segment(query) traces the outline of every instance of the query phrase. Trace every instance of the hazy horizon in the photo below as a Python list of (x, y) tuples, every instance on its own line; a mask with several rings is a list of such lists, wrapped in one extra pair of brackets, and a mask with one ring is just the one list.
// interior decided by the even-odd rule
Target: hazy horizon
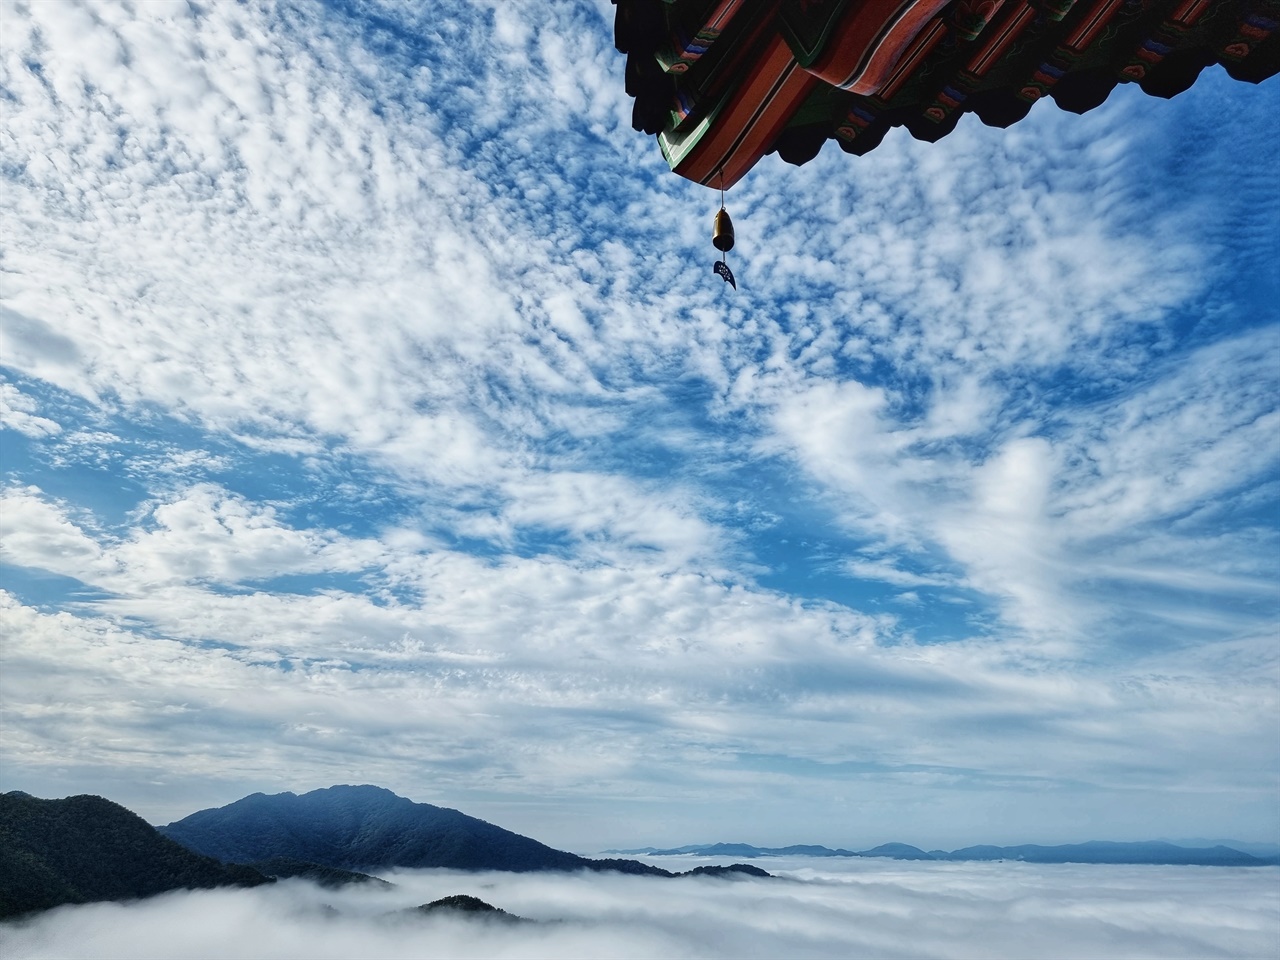
[[(1050, 830), (1043, 831), (1040, 836), (1000, 840), (992, 840), (987, 836), (962, 838), (940, 843), (923, 843), (909, 837), (897, 836), (839, 842), (804, 836), (802, 829), (796, 838), (767, 842), (745, 837), (688, 838), (679, 842), (654, 843), (642, 838), (615, 845), (593, 846), (576, 843), (557, 844), (539, 836), (530, 834), (531, 838), (553, 847), (589, 857), (612, 853), (625, 849), (652, 847), (659, 849), (673, 849), (689, 845), (742, 844), (760, 847), (782, 847), (805, 844), (858, 852), (872, 849), (883, 844), (897, 842), (906, 843), (926, 851), (939, 850), (949, 851), (979, 844), (1010, 846), (1025, 844), (1055, 845), (1099, 841), (1140, 842), (1145, 841), (1166, 842), (1188, 847), (1240, 844), (1246, 847), (1267, 848), (1267, 855), (1280, 852), (1280, 842), (1259, 838), (1137, 836), (1128, 838), (1108, 836), (1084, 836), (1073, 839), (1042, 839)], [(212, 804), (186, 810), (171, 817), (147, 817), (137, 810), (133, 810), (155, 827), (167, 826), (192, 814), (220, 807), (228, 804)], [(457, 809), (470, 816), (478, 816), (471, 811), (442, 802), (430, 801), (407, 797), (417, 803), (430, 803), (434, 806)], [(636, 858), (649, 862), (659, 862), (662, 858), (636, 853)], [(298, 795), (308, 792), (303, 790), (273, 792)], [(265, 792), (253, 791), (228, 803)], [(488, 821), (506, 829), (514, 829), (499, 821)], [(711, 857), (708, 862), (721, 862), (724, 858)], [(61, 799), (61, 797), (44, 797), (41, 799)]]
[(387, 0), (93, 3), (0, 1), (0, 237), (0, 787), (45, 796), (98, 793), (160, 824), (255, 793), (369, 782), (569, 850), (694, 843), (959, 846), (1221, 836), (1280, 843), (1280, 410), (1280, 81), (1240, 84), (1215, 65), (1169, 102), (1122, 83), (1102, 107), (1078, 117), (1045, 100), (1006, 131), (967, 117), (936, 145), (895, 129), (865, 158), (830, 144), (803, 168), (769, 155), (725, 197), (737, 231), (735, 292), (712, 273), (711, 223), (720, 195), (670, 174), (654, 139), (635, 133), (608, 0), (404, 4)]

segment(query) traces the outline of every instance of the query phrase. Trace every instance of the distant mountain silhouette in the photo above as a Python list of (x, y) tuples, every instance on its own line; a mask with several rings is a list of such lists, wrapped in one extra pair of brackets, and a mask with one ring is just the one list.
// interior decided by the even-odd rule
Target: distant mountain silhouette
[(1258, 857), (1269, 863), (1280, 863), (1280, 844), (1275, 843), (1242, 841), (1233, 839), (1181, 838), (1175, 839), (1162, 837), (1156, 839), (1185, 848), (1210, 848), (1222, 846)]
[(662, 856), (686, 855), (709, 856), (730, 856), (751, 858), (790, 856), (827, 857), (886, 857), (900, 859), (934, 859), (932, 855), (918, 848), (903, 843), (887, 843), (870, 850), (856, 852), (841, 848), (834, 849), (819, 845), (790, 845), (783, 847), (761, 847), (742, 843), (689, 844), (676, 848), (662, 849), (650, 847), (604, 851), (611, 854)]
[(689, 855), (706, 856), (730, 856), (752, 858), (779, 856), (850, 857), (860, 855), (849, 850), (829, 848), (817, 845), (792, 845), (784, 847), (761, 847), (740, 843), (715, 843), (717, 844), (687, 845), (677, 848), (663, 849), (651, 847), (607, 850), (603, 853), (631, 856), (638, 855), (661, 856)]
[(1171, 865), (1238, 866), (1263, 866), (1267, 861), (1227, 847), (1187, 848), (1160, 841), (1130, 842), (1090, 841), (1085, 843), (1050, 846), (1035, 845), (966, 847), (938, 857), (947, 860), (1018, 860), (1037, 863), (1148, 864)]
[(938, 850), (926, 851), (904, 843), (887, 843), (868, 850), (856, 852), (811, 845), (795, 845), (783, 847), (761, 847), (739, 843), (695, 844), (665, 849), (651, 847), (605, 851), (609, 853), (658, 856), (691, 855), (695, 856), (730, 855), (754, 859), (778, 856), (849, 857), (875, 857), (912, 860), (978, 861), (1009, 860), (1044, 863), (1145, 864), (1224, 866), (1262, 866), (1280, 864), (1278, 857), (1258, 857), (1224, 845), (1194, 848), (1178, 846), (1164, 841), (1129, 842), (1091, 841), (1086, 843), (1050, 846), (1036, 845), (1003, 846), (977, 845), (952, 851)]
[(856, 855), (863, 857), (878, 857), (909, 860), (931, 860), (936, 858), (932, 855), (912, 845), (901, 843), (886, 843), (871, 849), (860, 852)]
[(122, 806), (97, 796), (85, 795), (56, 800), (39, 799), (20, 792), (0, 794), (0, 917), (9, 917), (66, 904), (144, 897), (176, 889), (258, 885), (272, 881), (257, 871), (243, 866), (228, 866), (211, 857), (198, 855), (158, 833), (154, 827)]

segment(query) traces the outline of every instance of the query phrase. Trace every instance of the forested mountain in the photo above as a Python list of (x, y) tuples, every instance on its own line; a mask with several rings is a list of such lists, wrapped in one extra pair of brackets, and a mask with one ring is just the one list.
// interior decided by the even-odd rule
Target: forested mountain
[(534, 922), (505, 911), (471, 895), (452, 895), (413, 908), (413, 912), (420, 914), (435, 915), (453, 915), (514, 924), (519, 923), (525, 924)]
[(452, 809), (414, 802), (377, 786), (335, 786), (302, 794), (251, 795), (224, 807), (203, 810), (159, 829), (162, 833), (190, 849), (225, 862), (249, 862), (286, 858), (347, 870), (393, 867), (438, 867), (518, 871), (591, 868), (592, 861), (546, 845)]
[(64, 904), (142, 897), (176, 889), (227, 886), (254, 886), (272, 881), (249, 867), (224, 865), (214, 858), (198, 855), (158, 833), (155, 828), (124, 807), (97, 796), (82, 795), (58, 800), (44, 800), (17, 791), (0, 795), (0, 917), (8, 917)]

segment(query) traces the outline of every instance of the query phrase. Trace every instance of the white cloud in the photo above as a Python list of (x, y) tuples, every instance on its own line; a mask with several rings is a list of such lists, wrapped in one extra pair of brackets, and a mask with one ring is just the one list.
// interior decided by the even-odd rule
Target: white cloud
[(1175, 371), (1105, 409), (1092, 411), (1076, 425), (1078, 480), (1065, 500), (1074, 524), (1100, 537), (1129, 525), (1173, 517), (1233, 493), (1273, 469), (1280, 460), (1280, 415), (1274, 407), (1275, 389), (1280, 383), (1280, 327), (1269, 327), (1215, 343), (1179, 359)]
[(19, 566), (34, 567), (89, 582), (98, 582), (112, 575), (117, 568), (105, 549), (94, 539), (83, 532), (66, 514), (62, 507), (43, 498), (37, 487), (7, 489), (0, 501), (0, 559)]
[(331, 531), (299, 531), (281, 525), (271, 507), (254, 505), (211, 484), (197, 484), (170, 500), (149, 505), (143, 526), (133, 528), (124, 539), (101, 542), (85, 532), (67, 513), (65, 507), (48, 500), (37, 487), (10, 489), (0, 501), (0, 511), (5, 527), (4, 559), (11, 563), (73, 577), (92, 585), (142, 597), (167, 584), (239, 583), (291, 574), (330, 572), (357, 572), (383, 561), (382, 547), (372, 541), (350, 540)]
[(30, 437), (37, 438), (56, 435), (62, 432), (62, 427), (56, 421), (36, 414), (37, 404), (33, 398), (23, 393), (12, 384), (0, 381), (0, 426), (11, 429)]
[(900, 569), (891, 562), (881, 559), (879, 560), (847, 560), (842, 565), (843, 569), (852, 576), (864, 579), (881, 581), (900, 587), (921, 587), (926, 586), (941, 587), (958, 585), (954, 578), (936, 575), (923, 575)]
[[(1275, 566), (1266, 561), (1274, 536), (1260, 530), (1246, 538), (1207, 539), (1193, 512), (1236, 501), (1280, 462), (1280, 429), (1273, 401), (1280, 361), (1275, 328), (1267, 327), (1210, 345), (1155, 368), (1134, 390), (1066, 414), (1066, 429), (1024, 422), (967, 448), (938, 444), (937, 417), (931, 412), (922, 427), (900, 418), (888, 393), (856, 382), (811, 381), (778, 393), (770, 400), (772, 436), (761, 445), (792, 457), (823, 485), (846, 525), (873, 540), (876, 550), (908, 548), (918, 559), (939, 546), (964, 571), (963, 584), (1004, 600), (1008, 622), (1045, 639), (1083, 638), (1110, 604), (1095, 593), (1099, 578), (1173, 582), (1165, 569), (1171, 556), (1198, 570), (1201, 590), (1256, 591)], [(848, 573), (905, 586), (942, 583), (884, 562), (850, 559), (843, 564)], [(1242, 580), (1215, 579), (1214, 568), (1237, 570)], [(1198, 579), (1186, 570), (1177, 579)]]
[[(1118, 797), (1142, 797), (1144, 818), (1123, 830), (1176, 832), (1188, 805), (1229, 785), (1240, 816), (1271, 794), (1268, 775), (1251, 764), (1269, 754), (1276, 697), (1269, 666), (1244, 678), (1230, 661), (1203, 661), (1192, 671), (1157, 656), (1124, 672), (1053, 663), (1004, 644), (918, 645), (894, 638), (890, 626), (843, 610), (730, 587), (699, 576), (584, 569), (535, 559), (490, 566), (462, 556), (436, 554), (419, 560), (418, 603), (378, 603), (334, 590), (310, 596), (212, 594), (193, 587), (158, 588), (93, 604), (107, 618), (40, 613), (11, 599), (4, 612), (6, 716), (18, 731), (6, 745), (5, 766), (15, 785), (62, 770), (133, 772), (140, 782), (177, 778), (285, 789), (352, 779), (407, 785), (415, 795), (580, 797), (648, 798), (659, 781), (664, 804), (684, 803), (681, 823), (701, 822), (703, 804), (723, 830), (730, 808), (741, 830), (773, 820), (772, 808), (813, 803), (814, 782), (831, 778), (857, 793), (900, 795), (895, 782), (905, 774), (930, 773), (970, 784), (965, 799), (949, 797), (950, 786), (911, 784), (912, 803), (880, 812), (879, 830), (919, 832), (942, 803), (955, 823), (983, 813), (992, 798), (1031, 800), (1038, 817), (1064, 803), (1063, 817), (1104, 802), (1119, 823)], [(595, 808), (564, 828), (617, 844), (617, 820)], [(810, 829), (848, 833), (831, 811), (816, 811)], [(1006, 818), (1002, 831), (1035, 830), (1024, 813)], [(1262, 634), (1239, 652), (1257, 658), (1268, 648)]]
[(1062, 562), (1061, 529), (1047, 516), (1047, 499), (1056, 472), (1051, 444), (1040, 438), (1019, 438), (1011, 441), (972, 473), (972, 493), (959, 509), (940, 524), (940, 535), (949, 552), (964, 565), (974, 585), (988, 593), (1009, 597), (1011, 619), (1041, 637), (1078, 636), (1081, 625), (1076, 619), (1069, 601), (1062, 596), (1058, 585), (1070, 583), (1070, 573)]
[(182, 498), (155, 505), (148, 518), (148, 529), (141, 530), (118, 549), (118, 555), (131, 574), (149, 587), (171, 582), (208, 581), (238, 583), (284, 575), (335, 571), (357, 572), (382, 561), (382, 548), (373, 541), (354, 541), (330, 531), (297, 531), (281, 524), (272, 508), (250, 504), (211, 484), (201, 484), (184, 491)]

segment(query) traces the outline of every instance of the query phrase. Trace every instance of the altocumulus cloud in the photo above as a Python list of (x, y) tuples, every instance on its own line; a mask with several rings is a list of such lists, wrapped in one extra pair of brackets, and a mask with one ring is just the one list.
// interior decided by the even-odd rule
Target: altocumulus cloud
[(1009, 132), (966, 122), (936, 146), (895, 135), (858, 162), (831, 149), (800, 170), (767, 159), (730, 197), (742, 244), (737, 295), (713, 284), (705, 235), (711, 196), (667, 173), (652, 143), (633, 134), (606, 4), (4, 3), (0, 231), (4, 236), (0, 419), (4, 426), (3, 784), (40, 793), (103, 792), (160, 821), (251, 792), (366, 780), (472, 811), (565, 847), (685, 842), (708, 826), (782, 844), (802, 818), (827, 843), (1083, 840), (1093, 836), (1275, 831), (1277, 375), (1280, 357), (1274, 301), (1276, 87), (1238, 88), (1217, 71), (1167, 105), (1122, 88), (1103, 109), (1075, 118), (1044, 104)]
[[(407, 871), (388, 875), (397, 885), (393, 891), (323, 890), (295, 880), (268, 889), (170, 894), (139, 903), (65, 907), (25, 923), (0, 927), (5, 956), (16, 958), (283, 958), (558, 957), (571, 958), (909, 958), (1262, 957), (1273, 953), (1280, 934), (1274, 869), (1244, 869), (995, 864), (826, 863), (817, 867), (767, 861), (779, 879), (726, 881), (687, 877), (670, 881), (612, 875), (526, 875)], [(518, 925), (410, 915), (398, 911), (462, 892), (539, 923)]]

